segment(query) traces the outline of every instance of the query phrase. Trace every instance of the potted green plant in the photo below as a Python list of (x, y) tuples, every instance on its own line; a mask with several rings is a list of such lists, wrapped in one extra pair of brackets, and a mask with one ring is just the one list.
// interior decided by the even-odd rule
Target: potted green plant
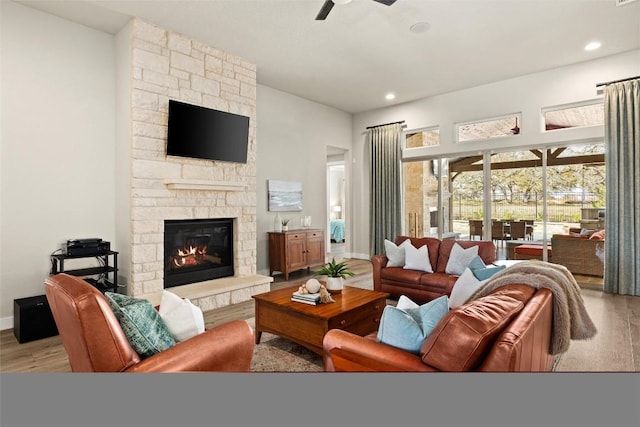
[(349, 270), (345, 262), (343, 261), (337, 263), (333, 257), (331, 261), (313, 273), (316, 276), (326, 276), (327, 280), (326, 288), (331, 293), (338, 293), (342, 292), (344, 279), (348, 276), (352, 278), (356, 274)]
[(282, 226), (282, 231), (287, 231), (288, 229), (288, 224), (290, 220), (285, 218), (284, 220), (283, 218), (281, 222)]

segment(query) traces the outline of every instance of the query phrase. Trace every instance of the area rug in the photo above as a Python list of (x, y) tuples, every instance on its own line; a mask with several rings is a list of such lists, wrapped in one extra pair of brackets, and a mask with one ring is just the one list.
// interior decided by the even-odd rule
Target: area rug
[[(251, 368), (251, 372), (324, 372), (324, 367), (323, 362), (321, 357), (308, 349), (293, 342), (270, 333), (263, 332), (261, 338), (260, 344), (255, 345)], [(255, 318), (246, 319), (252, 328), (255, 328)]]

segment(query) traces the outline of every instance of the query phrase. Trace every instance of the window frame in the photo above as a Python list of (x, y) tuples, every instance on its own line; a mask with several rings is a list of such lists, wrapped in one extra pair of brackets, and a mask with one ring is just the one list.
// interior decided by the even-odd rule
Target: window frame
[[(495, 116), (487, 117), (471, 121), (457, 122), (454, 125), (454, 142), (457, 144), (463, 144), (486, 141), (503, 138), (517, 137), (522, 134), (522, 111)], [(491, 136), (484, 138), (480, 138), (464, 140), (460, 140), (460, 131), (463, 126), (481, 123), (487, 123), (507, 119), (509, 118), (517, 118), (520, 132), (517, 134)]]
[[(402, 134), (402, 151), (410, 151), (420, 149), (427, 149), (432, 148), (441, 147), (441, 140), (440, 125), (434, 125), (415, 129), (404, 130)], [(425, 145), (417, 147), (407, 147), (407, 137), (414, 134), (423, 132), (435, 131), (433, 130), (437, 130), (438, 136), (438, 145)]]
[(594, 105), (600, 104), (604, 104), (604, 97), (598, 97), (587, 100), (555, 105), (541, 108), (540, 113), (540, 131), (543, 133), (572, 130), (573, 129), (582, 129), (603, 126), (603, 123), (569, 127), (546, 130), (547, 123), (545, 113), (551, 112)]

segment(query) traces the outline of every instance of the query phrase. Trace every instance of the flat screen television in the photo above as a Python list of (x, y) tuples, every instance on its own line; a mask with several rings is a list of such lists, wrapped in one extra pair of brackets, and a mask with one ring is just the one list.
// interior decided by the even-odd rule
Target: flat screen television
[(247, 163), (248, 136), (249, 132), (249, 117), (216, 110), (169, 99), (167, 145), (167, 155), (241, 163)]

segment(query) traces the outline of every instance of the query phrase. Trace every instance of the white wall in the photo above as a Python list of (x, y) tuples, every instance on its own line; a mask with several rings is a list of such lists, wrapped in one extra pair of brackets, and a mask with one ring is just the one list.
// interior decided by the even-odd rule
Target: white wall
[(132, 57), (132, 22), (130, 22), (115, 35), (115, 64), (116, 70), (115, 91), (116, 95), (115, 120), (115, 141), (114, 154), (115, 158), (114, 171), (115, 198), (114, 203), (115, 237), (115, 248), (119, 253), (119, 259), (118, 286), (127, 285), (126, 292), (131, 294), (129, 289), (131, 272), (132, 225), (131, 227), (132, 185), (131, 181), (132, 157), (131, 130)]
[(110, 241), (114, 240), (114, 119), (115, 97), (114, 40), (112, 36), (14, 3), (3, 1), (1, 21), (2, 66), (1, 71), (1, 151), (0, 288), (0, 317), (2, 329), (12, 327), (13, 299), (44, 294), (43, 282), (50, 271), (49, 255), (69, 238), (99, 237)]
[[(512, 147), (544, 146), (563, 141), (577, 141), (601, 140), (603, 136), (603, 126), (584, 129), (572, 129), (543, 133), (541, 122), (541, 108), (599, 98), (597, 83), (640, 75), (640, 49), (630, 52), (507, 80), (419, 100), (396, 106), (353, 115), (353, 155), (357, 159), (353, 169), (353, 188), (357, 189), (351, 202), (354, 207), (353, 215), (360, 219), (354, 226), (352, 238), (354, 242), (353, 251), (367, 253), (369, 245), (369, 185), (365, 128), (369, 126), (404, 120), (408, 129), (416, 129), (436, 125), (440, 126), (441, 143), (440, 147), (427, 147), (413, 150), (413, 159), (455, 153), (471, 153), (483, 149), (503, 150)], [(493, 117), (518, 112), (522, 112), (521, 132), (519, 136), (506, 137), (483, 142), (454, 143), (454, 127), (456, 123)]]
[(331, 146), (349, 150), (351, 146), (351, 114), (280, 91), (258, 84), (257, 97), (257, 197), (257, 273), (268, 274), (268, 241), (267, 232), (274, 230), (275, 212), (268, 212), (267, 191), (267, 180), (302, 181), (303, 195), (303, 212), (280, 212), (281, 217), (290, 217), (294, 228), (300, 227), (300, 217), (310, 215), (312, 219), (311, 227), (327, 229), (326, 208), (326, 174), (327, 146)]

